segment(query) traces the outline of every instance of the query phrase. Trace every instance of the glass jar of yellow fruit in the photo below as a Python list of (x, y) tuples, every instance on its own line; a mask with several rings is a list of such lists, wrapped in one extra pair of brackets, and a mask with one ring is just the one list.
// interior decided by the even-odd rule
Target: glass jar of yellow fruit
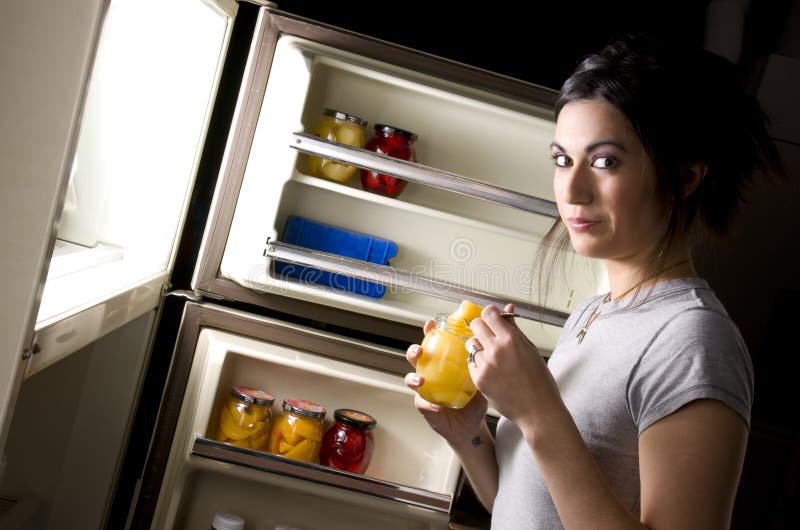
[(283, 401), (282, 413), (275, 418), (269, 440), (269, 452), (289, 458), (311, 463), (319, 463), (319, 455), (324, 429), (324, 418), (327, 410), (321, 405), (301, 399), (288, 398)]
[[(323, 117), (314, 130), (313, 134), (323, 139), (354, 147), (363, 148), (365, 144), (365, 128), (368, 122), (356, 116), (333, 109), (326, 108), (323, 112)], [(336, 161), (308, 155), (308, 167), (310, 174), (343, 183), (350, 179), (357, 171), (356, 167)]]
[(424, 382), (418, 389), (418, 393), (428, 401), (456, 409), (463, 408), (472, 398), (477, 391), (470, 377), (467, 362), (468, 354), (465, 343), (473, 335), (469, 326), (470, 321), (480, 316), (482, 307), (465, 299), (456, 311), (448, 315), (443, 313), (436, 316), (434, 326), (426, 335), (421, 344), (421, 354), (417, 361), (416, 372), (424, 378)]
[(262, 450), (266, 447), (270, 430), (271, 408), (275, 398), (264, 391), (244, 386), (234, 386), (220, 411), (218, 430), (216, 439), (242, 447)]

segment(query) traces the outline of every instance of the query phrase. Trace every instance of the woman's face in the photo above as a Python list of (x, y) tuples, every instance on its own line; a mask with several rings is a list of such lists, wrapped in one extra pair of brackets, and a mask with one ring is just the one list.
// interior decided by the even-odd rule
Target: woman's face
[(569, 103), (562, 108), (557, 121), (555, 135), (551, 150), (555, 165), (554, 190), (559, 213), (569, 232), (573, 248), (582, 255), (607, 260), (634, 261), (645, 260), (664, 231), (665, 209), (657, 197), (654, 166), (626, 117), (613, 106), (601, 100), (582, 100)]

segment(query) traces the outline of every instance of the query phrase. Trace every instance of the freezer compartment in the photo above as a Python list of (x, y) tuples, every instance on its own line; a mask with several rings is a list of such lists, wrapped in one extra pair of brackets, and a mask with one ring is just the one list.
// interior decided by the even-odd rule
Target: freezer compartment
[[(272, 475), (287, 476), (327, 492), (338, 490), (354, 492), (360, 496), (384, 499), (392, 503), (419, 507), (424, 511), (448, 513), (461, 471), (458, 459), (443, 439), (434, 433), (413, 406), (413, 392), (403, 384), (403, 372), (410, 370), (403, 353), (342, 337), (236, 311), (189, 303), (182, 327), (176, 373), (180, 373), (182, 362), (187, 366), (185, 391), (181, 392), (177, 381), (170, 383), (176, 395), (182, 395), (182, 406), (175, 420), (174, 435), (158, 503), (156, 520), (166, 528), (173, 524), (166, 520), (177, 508), (176, 500), (187, 487), (182, 478), (199, 460), (226, 464), (225, 469), (249, 469), (265, 480)], [(332, 412), (338, 408), (352, 408), (371, 414), (378, 422), (373, 434), (375, 446), (371, 462), (363, 475), (303, 462), (215, 441), (220, 409), (232, 387), (239, 385), (260, 388), (276, 397), (272, 416), (278, 415), (282, 399), (289, 397), (307, 399), (327, 408), (326, 427), (332, 424)], [(169, 410), (162, 412), (160, 429), (169, 430)], [(159, 463), (151, 463), (151, 469), (159, 469)]]
[[(449, 312), (460, 299), (459, 287), (493, 294), (499, 305), (510, 302), (545, 306), (562, 314), (559, 324), (531, 322), (521, 324), (544, 352), (553, 349), (565, 314), (586, 296), (600, 291), (603, 280), (594, 266), (576, 256), (564, 277), (556, 277), (549, 292), (543, 293), (535, 282), (534, 258), (543, 237), (553, 222), (552, 162), (548, 151), (554, 128), (551, 108), (552, 92), (382, 43), (318, 28), (311, 24), (293, 25), (280, 16), (267, 15), (280, 31), (258, 30), (253, 55), (256, 59), (240, 100), (240, 120), (229, 144), (228, 163), (223, 169), (208, 233), (194, 285), (201, 290), (236, 299), (250, 299), (245, 293), (215, 291), (215, 280), (224, 278), (248, 290), (298, 299), (417, 327), (439, 312)], [(459, 193), (412, 181), (396, 200), (362, 190), (358, 176), (343, 184), (309, 175), (305, 154), (298, 151), (298, 134), (311, 132), (326, 107), (358, 115), (372, 123), (388, 123), (417, 133), (416, 155), (421, 168), (457, 176), (477, 186), (486, 185), (514, 196), (541, 198), (546, 214), (478, 198), (481, 193)], [(378, 300), (283, 277), (274, 272), (267, 239), (281, 241), (287, 218), (295, 215), (395, 242), (399, 253), (389, 261), (393, 268), (455, 286), (441, 291), (424, 292), (388, 283), (386, 296)]]
[(369, 497), (345, 490), (336, 490), (279, 475), (268, 475), (246, 468), (227, 466), (219, 462), (194, 459), (186, 475), (183, 493), (177, 501), (172, 529), (208, 528), (215, 512), (233, 513), (242, 517), (248, 530), (273, 530), (278, 524), (304, 530), (428, 530), (449, 528), (447, 514), (433, 512), (373, 497)]

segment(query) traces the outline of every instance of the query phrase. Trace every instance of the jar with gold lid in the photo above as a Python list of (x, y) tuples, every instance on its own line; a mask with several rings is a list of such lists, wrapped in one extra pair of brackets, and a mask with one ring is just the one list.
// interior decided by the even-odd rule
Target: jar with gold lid
[(270, 431), (271, 413), (271, 407), (275, 398), (262, 390), (244, 386), (234, 386), (227, 397), (220, 411), (216, 440), (243, 447), (262, 450), (266, 447)]
[(324, 433), (320, 455), (320, 464), (357, 473), (364, 473), (370, 462), (374, 447), (374, 440), (371, 432), (375, 427), (377, 422), (372, 416), (357, 410), (343, 408), (334, 410), (334, 424)]
[(324, 418), (327, 410), (321, 405), (302, 399), (288, 398), (283, 401), (281, 413), (276, 417), (272, 427), (269, 442), (269, 452), (286, 457), (306, 462), (319, 463), (319, 455), (324, 429)]
[[(357, 116), (326, 107), (323, 112), (323, 116), (314, 129), (313, 134), (323, 139), (346, 145), (361, 148), (365, 147), (365, 128), (368, 122)], [(357, 167), (312, 155), (308, 155), (308, 169), (310, 174), (344, 184), (356, 173)]]

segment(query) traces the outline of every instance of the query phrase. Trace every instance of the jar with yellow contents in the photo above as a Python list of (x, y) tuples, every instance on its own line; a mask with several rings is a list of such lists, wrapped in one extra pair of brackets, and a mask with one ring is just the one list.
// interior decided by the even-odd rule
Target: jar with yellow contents
[(421, 353), (416, 365), (416, 373), (424, 378), (423, 384), (417, 389), (419, 394), (428, 401), (450, 408), (459, 409), (467, 405), (477, 391), (469, 373), (467, 362), (468, 353), (466, 347), (466, 341), (473, 336), (468, 322), (480, 315), (481, 307), (469, 301), (463, 301), (457, 310), (449, 315), (443, 313), (436, 316), (434, 326), (426, 335), (421, 344)]
[[(323, 139), (346, 145), (361, 148), (365, 147), (365, 128), (368, 122), (354, 115), (333, 109), (327, 108), (323, 112), (323, 117), (314, 129), (313, 134)], [(312, 175), (332, 180), (343, 184), (357, 172), (357, 167), (308, 154), (308, 170)]]
[(319, 463), (319, 455), (324, 429), (324, 418), (327, 410), (321, 405), (301, 399), (288, 398), (283, 401), (281, 414), (276, 417), (273, 423), (269, 441), (269, 452), (289, 458), (311, 463)]
[(220, 411), (218, 428), (216, 440), (232, 444), (242, 447), (262, 450), (266, 447), (270, 431), (271, 413), (271, 407), (274, 401), (273, 396), (261, 390), (245, 386), (234, 386)]

